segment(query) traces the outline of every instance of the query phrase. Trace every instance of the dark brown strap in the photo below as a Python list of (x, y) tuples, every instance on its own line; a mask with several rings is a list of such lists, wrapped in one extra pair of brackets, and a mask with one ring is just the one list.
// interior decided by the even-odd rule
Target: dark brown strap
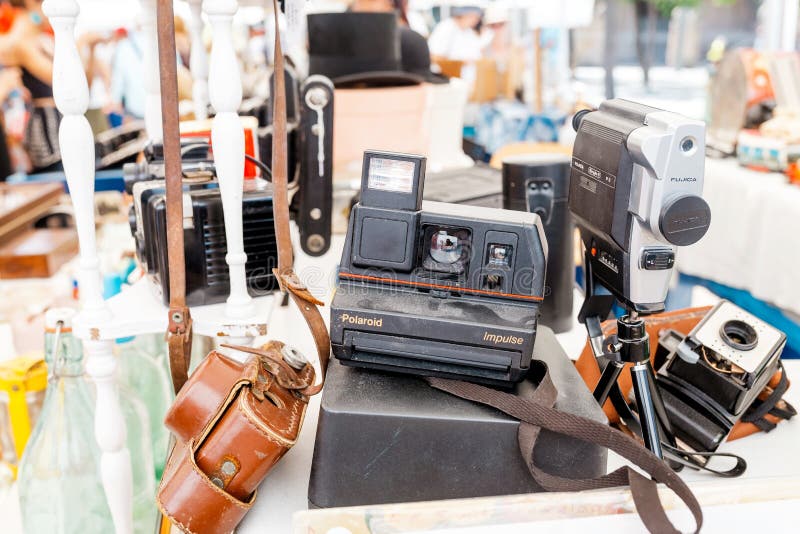
[(320, 382), (316, 385), (312, 385), (301, 392), (307, 395), (314, 395), (322, 389), (329, 358), (330, 344), (329, 334), (318, 308), (322, 303), (311, 294), (293, 271), (293, 258), (289, 219), (288, 182), (288, 167), (287, 158), (288, 148), (284, 60), (280, 42), (279, 19), (279, 9), (277, 1), (273, 0), (275, 22), (274, 75), (272, 157), (272, 183), (274, 190), (273, 208), (278, 251), (278, 268), (273, 271), (283, 292), (288, 291), (292, 299), (300, 310), (315, 340), (321, 368)]
[[(530, 397), (522, 397), (475, 384), (465, 382), (435, 378), (426, 379), (431, 386), (459, 397), (496, 408), (520, 421), (518, 436), (521, 451), (534, 479), (544, 489), (550, 491), (579, 491), (624, 486), (630, 486), (637, 512), (648, 530), (655, 533), (678, 533), (669, 519), (658, 496), (656, 483), (661, 482), (671, 489), (687, 506), (695, 518), (697, 532), (701, 530), (703, 518), (699, 503), (687, 485), (666, 463), (633, 439), (621, 432), (606, 425), (587, 418), (554, 409), (556, 389), (543, 362), (534, 361), (531, 366), (541, 366), (542, 379), (534, 394)], [(549, 474), (534, 464), (533, 449), (541, 428), (602, 446), (619, 454), (651, 476), (653, 480), (648, 479), (626, 466), (594, 479), (571, 479)]]
[(766, 398), (762, 400), (757, 398), (747, 410), (742, 417), (742, 421), (754, 424), (761, 430), (765, 432), (769, 432), (778, 426), (773, 422), (766, 419), (766, 415), (771, 415), (780, 419), (788, 420), (794, 417), (797, 413), (793, 406), (784, 400), (783, 396), (788, 389), (789, 384), (785, 369), (782, 363), (779, 363), (780, 377), (779, 382)]
[(191, 348), (191, 333), (192, 321), (185, 299), (185, 272), (182, 188), (182, 169), (180, 145), (177, 68), (173, 9), (172, 0), (157, 0), (157, 19), (163, 143), (166, 189), (167, 246), (170, 296), (169, 309), (168, 344), (173, 384), (176, 394), (187, 380)]

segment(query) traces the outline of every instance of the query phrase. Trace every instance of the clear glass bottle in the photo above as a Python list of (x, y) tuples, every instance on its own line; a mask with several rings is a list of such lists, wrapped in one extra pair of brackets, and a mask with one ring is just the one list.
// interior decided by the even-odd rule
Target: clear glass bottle
[(113, 525), (100, 477), (100, 452), (94, 437), (94, 408), (89, 386), (84, 377), (83, 357), (79, 341), (71, 335), (71, 321), (75, 311), (70, 309), (50, 309), (46, 315), (45, 357), (49, 370), (49, 382), (41, 414), (27, 445), (21, 461), (18, 480), (21, 514), (24, 533), (75, 534), (86, 532), (113, 532)]
[(153, 452), (148, 412), (146, 405), (126, 384), (118, 383), (119, 400), (126, 427), (126, 444), (130, 454), (133, 483), (133, 525), (135, 534), (152, 534), (156, 511), (155, 498), (155, 482)]
[(160, 480), (165, 465), (170, 439), (170, 433), (163, 424), (163, 420), (174, 398), (168, 367), (166, 365), (166, 345), (162, 335), (152, 334), (117, 340), (117, 348), (120, 383), (125, 385), (130, 391), (135, 392), (145, 405), (148, 415), (155, 479)]

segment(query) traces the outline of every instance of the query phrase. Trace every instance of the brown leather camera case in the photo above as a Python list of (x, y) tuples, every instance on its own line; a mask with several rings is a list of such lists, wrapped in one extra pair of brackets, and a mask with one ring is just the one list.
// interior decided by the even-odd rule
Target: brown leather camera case
[(255, 500), (257, 486), (271, 469), (293, 445), (301, 427), (309, 398), (299, 391), (314, 380), (314, 368), (308, 363), (300, 372), (291, 373), (275, 362), (282, 359), (280, 342), (270, 342), (259, 355), (251, 356), (244, 365), (215, 351), (209, 354), (182, 389), (166, 417), (165, 424), (178, 438), (179, 442), (165, 471), (158, 497), (159, 507), (182, 531), (196, 533), (229, 532), (240, 522)]

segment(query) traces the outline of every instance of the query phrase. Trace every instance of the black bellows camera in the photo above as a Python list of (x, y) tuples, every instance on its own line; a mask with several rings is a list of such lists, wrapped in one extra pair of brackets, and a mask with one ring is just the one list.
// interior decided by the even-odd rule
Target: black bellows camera
[(496, 384), (508, 384), (522, 380), (528, 369), (532, 355), (540, 303), (543, 297), (547, 246), (539, 217), (534, 214), (434, 202), (421, 202), (426, 161), (424, 157), (368, 151), (364, 156), (360, 202), (352, 210), (339, 273), (339, 283), (331, 308), (331, 341), (334, 355), (346, 365), (436, 376), (459, 377)]
[(669, 353), (657, 377), (657, 382), (676, 436), (695, 450), (704, 451), (715, 451), (731, 430), (753, 404), (777, 370), (780, 364), (780, 357), (786, 342), (785, 334), (724, 299), (716, 305), (684, 339), (674, 332), (662, 336), (660, 348), (666, 348)]
[[(333, 86), (325, 77), (312, 76), (290, 94), (299, 95), (291, 117), (289, 155), (294, 178), (292, 185), (292, 215), (299, 227), (302, 247), (307, 254), (318, 256), (327, 251), (330, 245), (332, 198), (332, 150)], [(208, 138), (185, 138), (181, 140), (184, 181), (184, 235), (186, 266), (186, 299), (189, 306), (213, 304), (225, 301), (230, 291), (229, 271), (226, 260), (227, 245), (221, 197)], [(130, 214), (131, 229), (135, 239), (137, 256), (154, 288), (166, 304), (170, 300), (167, 263), (166, 214), (163, 150), (160, 144), (150, 144), (144, 149), (144, 161), (124, 166), (126, 187), (134, 199)], [(277, 264), (277, 246), (274, 227), (271, 185), (261, 178), (244, 181), (242, 214), (244, 250), (247, 255), (245, 268), (249, 294), (258, 296), (278, 289), (272, 270)], [(271, 125), (259, 125), (261, 160), (258, 164), (268, 177), (272, 135)], [(262, 113), (258, 120), (271, 120), (271, 115)], [(297, 84), (294, 78), (288, 77), (288, 84)], [(264, 103), (262, 107), (267, 110), (270, 104)]]

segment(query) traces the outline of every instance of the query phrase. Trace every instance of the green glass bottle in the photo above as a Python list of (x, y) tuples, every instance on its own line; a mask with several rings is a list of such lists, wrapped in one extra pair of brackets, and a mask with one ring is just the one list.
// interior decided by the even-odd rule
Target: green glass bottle
[(171, 435), (162, 422), (174, 398), (167, 362), (167, 348), (162, 335), (151, 334), (117, 340), (116, 348), (119, 365), (119, 382), (124, 385), (141, 399), (147, 409), (154, 464), (154, 475), (156, 480), (160, 480), (165, 464)]
[(83, 356), (79, 341), (71, 335), (71, 322), (75, 312), (70, 309), (50, 309), (46, 316), (45, 357), (49, 371), (49, 381), (41, 414), (28, 442), (20, 464), (18, 484), (23, 529), (26, 534), (75, 534), (87, 532), (113, 532), (113, 526), (100, 476), (100, 452), (94, 437), (94, 409), (89, 385), (84, 378)]

